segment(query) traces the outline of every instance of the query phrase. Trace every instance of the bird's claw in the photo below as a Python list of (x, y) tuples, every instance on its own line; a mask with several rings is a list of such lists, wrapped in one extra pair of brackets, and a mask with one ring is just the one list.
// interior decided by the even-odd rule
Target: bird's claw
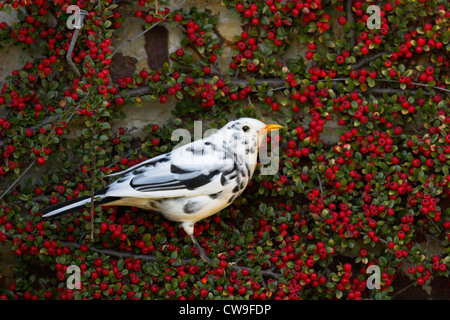
[(210, 264), (211, 262), (209, 258), (203, 253), (204, 254), (200, 254), (200, 257), (202, 261), (206, 264)]

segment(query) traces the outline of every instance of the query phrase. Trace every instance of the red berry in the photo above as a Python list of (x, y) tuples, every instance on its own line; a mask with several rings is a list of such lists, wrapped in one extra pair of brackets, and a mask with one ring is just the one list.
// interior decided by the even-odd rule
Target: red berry
[(163, 95), (161, 95), (160, 99), (160, 103), (166, 103), (168, 100), (167, 96)]
[(419, 159), (415, 159), (412, 161), (412, 165), (415, 167), (420, 167), (421, 165), (421, 160)]
[(399, 135), (402, 133), (403, 129), (402, 127), (398, 126), (394, 128), (394, 134)]
[(336, 57), (336, 62), (339, 64), (343, 64), (345, 60), (346, 59), (342, 56), (340, 55)]
[(341, 25), (345, 25), (347, 21), (347, 19), (343, 16), (339, 16), (338, 19), (338, 23)]
[(146, 70), (141, 70), (139, 74), (141, 78), (145, 79), (149, 76), (149, 72)]
[(208, 290), (203, 288), (202, 290), (201, 288), (200, 295), (201, 297), (205, 298), (207, 297), (209, 292), (208, 291)]
[(153, 146), (158, 146), (160, 143), (160, 139), (158, 138), (153, 138), (152, 141)]
[(362, 257), (366, 257), (368, 255), (368, 251), (364, 248), (361, 248), (360, 251), (360, 256)]

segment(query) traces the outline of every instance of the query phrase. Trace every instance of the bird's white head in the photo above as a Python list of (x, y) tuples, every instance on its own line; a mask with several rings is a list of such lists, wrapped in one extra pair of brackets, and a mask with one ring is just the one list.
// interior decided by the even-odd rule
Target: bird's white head
[(278, 130), (282, 128), (282, 126), (277, 124), (266, 124), (256, 119), (250, 118), (240, 118), (226, 124), (220, 131), (228, 133), (232, 139), (240, 140), (240, 142), (243, 142), (256, 139), (257, 145), (261, 144), (262, 140), (267, 133), (274, 130)]
[(271, 131), (281, 129), (282, 126), (275, 124), (266, 124), (256, 119), (250, 118), (242, 118), (235, 120), (228, 123), (215, 134), (222, 135), (222, 141), (226, 144), (226, 148), (234, 153), (244, 156), (246, 158), (251, 157), (252, 161), (256, 161), (256, 154), (258, 153), (258, 149), (267, 133)]

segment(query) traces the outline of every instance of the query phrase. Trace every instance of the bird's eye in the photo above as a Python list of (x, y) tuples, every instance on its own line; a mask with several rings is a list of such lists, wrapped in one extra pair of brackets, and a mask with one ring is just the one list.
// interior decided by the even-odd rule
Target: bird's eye
[(245, 133), (246, 132), (251, 129), (247, 126), (243, 126), (242, 129)]

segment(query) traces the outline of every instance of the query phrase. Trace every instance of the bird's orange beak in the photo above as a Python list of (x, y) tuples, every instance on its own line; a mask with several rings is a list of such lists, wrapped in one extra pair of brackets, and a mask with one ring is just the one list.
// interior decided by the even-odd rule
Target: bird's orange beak
[(266, 132), (270, 132), (274, 130), (278, 130), (284, 127), (280, 126), (282, 125), (274, 124), (267, 124), (263, 130), (268, 131)]

